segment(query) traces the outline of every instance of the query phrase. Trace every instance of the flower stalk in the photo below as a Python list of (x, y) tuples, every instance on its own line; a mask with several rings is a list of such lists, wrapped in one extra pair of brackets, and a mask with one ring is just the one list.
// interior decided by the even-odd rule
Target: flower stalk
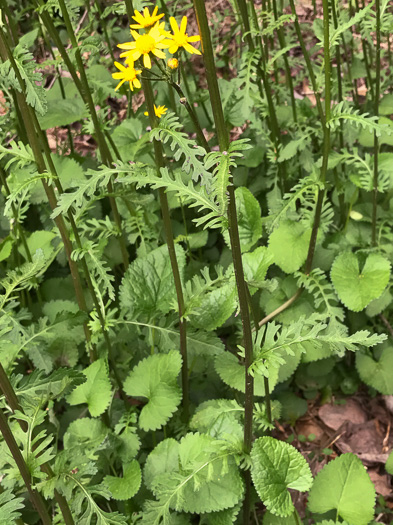
[[(182, 368), (181, 372), (182, 384), (182, 397), (183, 417), (184, 421), (188, 421), (189, 417), (189, 396), (188, 373), (187, 336), (187, 325), (184, 316), (185, 308), (182, 284), (176, 254), (169, 208), (168, 199), (164, 189), (160, 187), (159, 192), (160, 202), (165, 234), (174, 280), (176, 291), (179, 314), (180, 350), (182, 358)], [(150, 81), (142, 77), (142, 84), (149, 115), (150, 124), (152, 128), (157, 127), (157, 119), (154, 108), (154, 96)], [(153, 143), (154, 145), (155, 160), (157, 172), (160, 174), (160, 169), (165, 166), (163, 152), (161, 143), (154, 139)]]
[[(381, 54), (381, 25), (380, 0), (376, 0), (376, 71), (375, 90), (374, 109), (374, 113), (378, 118), (379, 112), (380, 84)], [(374, 131), (374, 163), (373, 167), (374, 171), (373, 176), (373, 200), (372, 223), (372, 245), (377, 246), (377, 211), (378, 189), (378, 166), (379, 140), (376, 131)]]
[[(249, 371), (253, 358), (253, 347), (251, 326), (247, 295), (247, 286), (244, 275), (240, 243), (234, 187), (232, 181), (228, 187), (228, 217), (230, 238), (240, 310), (242, 322), (245, 353), (245, 412), (244, 435), (244, 449), (247, 454), (251, 452), (252, 440), (253, 408), (253, 397), (254, 385), (253, 378)], [(225, 123), (221, 99), (218, 84), (213, 51), (204, 0), (194, 0), (194, 9), (196, 14), (201, 40), (207, 80), (212, 106), (214, 119), (220, 150), (225, 152), (229, 147), (229, 135)], [(246, 491), (243, 509), (243, 524), (248, 525), (250, 521), (250, 505), (251, 479), (249, 471), (245, 471)]]

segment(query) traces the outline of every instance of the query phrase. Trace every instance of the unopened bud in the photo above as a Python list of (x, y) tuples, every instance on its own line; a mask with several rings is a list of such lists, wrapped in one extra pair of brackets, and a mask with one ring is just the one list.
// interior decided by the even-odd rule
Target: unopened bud
[(179, 64), (179, 63), (178, 59), (174, 58), (170, 58), (167, 63), (168, 67), (173, 70), (178, 68)]

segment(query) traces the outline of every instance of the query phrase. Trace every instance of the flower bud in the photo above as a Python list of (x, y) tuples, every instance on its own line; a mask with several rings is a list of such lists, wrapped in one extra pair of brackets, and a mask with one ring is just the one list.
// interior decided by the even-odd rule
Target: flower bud
[(173, 70), (178, 68), (179, 64), (179, 63), (178, 59), (174, 58), (170, 58), (167, 63), (168, 67)]

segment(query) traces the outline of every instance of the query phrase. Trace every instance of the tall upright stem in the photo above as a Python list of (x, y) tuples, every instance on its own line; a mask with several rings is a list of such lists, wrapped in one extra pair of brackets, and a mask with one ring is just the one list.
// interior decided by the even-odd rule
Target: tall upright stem
[[(323, 0), (323, 14), (324, 36), (324, 46), (325, 90), (325, 117), (323, 123), (323, 134), (324, 138), (323, 149), (323, 157), (320, 178), (320, 182), (324, 184), (326, 179), (326, 175), (328, 166), (328, 160), (330, 148), (330, 130), (328, 123), (330, 119), (331, 109), (331, 64), (329, 42), (329, 0)], [(307, 275), (311, 272), (313, 258), (315, 250), (325, 192), (325, 188), (319, 188), (313, 226), (310, 241), (309, 248), (304, 270)]]
[[(374, 109), (374, 113), (377, 117), (379, 113), (380, 83), (381, 53), (380, 50), (381, 39), (380, 35), (381, 31), (380, 20), (381, 15), (380, 10), (380, 0), (376, 0), (376, 77), (375, 90)], [(377, 209), (378, 187), (378, 164), (379, 140), (375, 130), (374, 133), (374, 165), (373, 188), (373, 201), (372, 224), (372, 243), (374, 247), (377, 243)]]
[(294, 0), (290, 0), (290, 3), (292, 14), (295, 15), (294, 24), (299, 43), (301, 47), (302, 51), (306, 64), (310, 80), (313, 90), (320, 119), (323, 124), (325, 117), (323, 111), (319, 92), (317, 91), (317, 87), (316, 80), (310, 57), (302, 35), (301, 30), (296, 11)]
[[(33, 122), (35, 114), (33, 109), (26, 103), (25, 96), (25, 85), (11, 51), (9, 47), (2, 27), (0, 27), (0, 54), (4, 60), (8, 58), (14, 71), (21, 88), (22, 94), (17, 93), (17, 98), (23, 118), (24, 123), (29, 139), (37, 166), (38, 172), (42, 174), (46, 172), (46, 165), (41, 150), (40, 145)], [(63, 216), (60, 215), (54, 219), (61, 236), (68, 262), (76, 295), (77, 302), (80, 310), (87, 312), (87, 308), (82, 285), (78, 269), (76, 263), (72, 259), (71, 255), (72, 251), (72, 246)], [(52, 210), (56, 209), (57, 203), (55, 193), (52, 186), (42, 179), (42, 183), (50, 205)], [(85, 321), (84, 328), (87, 343), (90, 346), (91, 337), (89, 329)], [(91, 353), (95, 351), (91, 350)]]
[(50, 517), (42, 497), (36, 490), (32, 488), (30, 473), (21, 453), (10, 428), (6, 417), (2, 409), (0, 409), (0, 431), (13, 457), (28, 491), (30, 498), (40, 517), (43, 525), (51, 525), (52, 521)]
[[(66, 60), (67, 67), (71, 67), (70, 72), (74, 78), (78, 78), (76, 85), (80, 91), (83, 99), (87, 103), (93, 123), (98, 146), (101, 154), (102, 160), (106, 165), (111, 166), (113, 160), (104, 135), (101, 129), (85, 70), (80, 51), (66, 5), (64, 0), (59, 0), (59, 2), (67, 32), (73, 48), (75, 52), (75, 56), (80, 80), (70, 60)], [(125, 242), (124, 233), (122, 229), (121, 219), (114, 196), (109, 198), (111, 208), (116, 225), (120, 233), (119, 242), (122, 255), (123, 264), (126, 270), (129, 264), (127, 248)], [(63, 45), (59, 38), (55, 38), (54, 33), (58, 34), (56, 28), (50, 19), (47, 15), (42, 18), (48, 30), (57, 43), (60, 40), (60, 46), (59, 50), (63, 58), (66, 53)], [(108, 193), (113, 195), (113, 187), (111, 179), (108, 183)], [(41, 4), (43, 0), (38, 0)]]
[[(228, 217), (231, 246), (242, 322), (245, 353), (245, 413), (244, 436), (244, 448), (246, 453), (250, 453), (252, 444), (253, 400), (253, 391), (254, 387), (253, 378), (249, 371), (253, 358), (253, 347), (251, 325), (247, 297), (247, 285), (245, 281), (242, 260), (234, 188), (231, 180), (228, 189)], [(220, 150), (225, 152), (229, 146), (229, 136), (225, 124), (215, 65), (214, 57), (204, 0), (194, 0), (194, 7), (200, 32), (207, 81), (211, 99), (215, 124)], [(243, 524), (248, 525), (250, 521), (250, 504), (251, 482), (249, 470), (245, 474), (246, 486), (246, 491), (243, 509)]]
[[(176, 291), (179, 315), (180, 349), (182, 360), (182, 368), (181, 372), (182, 380), (182, 389), (183, 397), (182, 401), (183, 411), (183, 419), (188, 422), (189, 416), (189, 396), (188, 373), (187, 338), (187, 328), (186, 319), (184, 318), (185, 308), (182, 284), (176, 254), (169, 208), (168, 199), (163, 188), (159, 190), (160, 202), (165, 234), (172, 270)], [(149, 80), (142, 78), (142, 84), (148, 110), (149, 118), (151, 127), (154, 128), (158, 125), (154, 109), (154, 97), (152, 88)], [(157, 173), (160, 174), (160, 170), (165, 166), (161, 141), (153, 140)]]

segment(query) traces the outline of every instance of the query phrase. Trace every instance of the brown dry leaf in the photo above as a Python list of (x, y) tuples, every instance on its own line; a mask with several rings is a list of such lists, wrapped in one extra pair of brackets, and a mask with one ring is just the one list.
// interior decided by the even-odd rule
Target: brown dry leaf
[(7, 104), (3, 91), (0, 90), (0, 115), (5, 115), (8, 113), (9, 109), (7, 106)]
[(376, 492), (384, 497), (386, 497), (392, 494), (392, 488), (387, 475), (382, 475), (378, 473), (378, 469), (368, 469), (369, 476), (375, 487)]
[(312, 419), (308, 419), (304, 420), (300, 419), (296, 422), (296, 431), (298, 435), (300, 434), (305, 436), (309, 436), (310, 434), (314, 434), (315, 438), (314, 443), (319, 441), (325, 435), (324, 431), (317, 423), (317, 422)]
[(308, 81), (309, 80), (305, 78), (303, 81), (303, 85), (302, 92), (310, 101), (313, 107), (314, 106), (316, 105), (316, 98), (312, 89), (310, 89)]
[(353, 424), (364, 424), (367, 420), (367, 415), (358, 403), (352, 399), (348, 399), (346, 403), (341, 405), (330, 405), (328, 404), (324, 405), (319, 409), (318, 414), (321, 420), (330, 428), (337, 431), (343, 424), (349, 422)]

